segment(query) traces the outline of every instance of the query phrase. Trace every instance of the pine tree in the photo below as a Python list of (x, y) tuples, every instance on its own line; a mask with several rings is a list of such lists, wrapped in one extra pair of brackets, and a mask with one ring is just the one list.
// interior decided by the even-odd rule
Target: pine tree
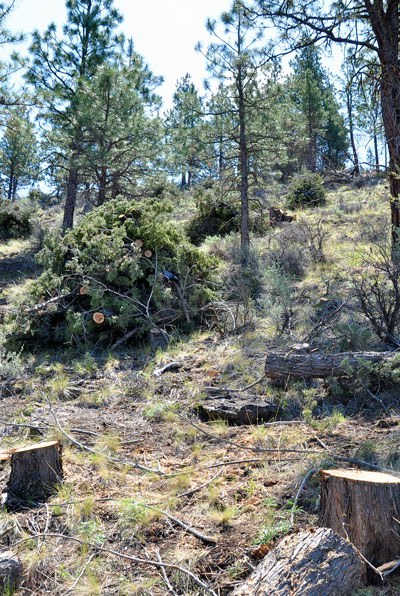
[(180, 175), (182, 188), (190, 188), (202, 168), (200, 156), (202, 152), (202, 140), (203, 114), (204, 110), (201, 98), (188, 73), (182, 79), (178, 80), (173, 97), (173, 105), (166, 118), (166, 125), (167, 141), (171, 149), (172, 173)]
[(64, 231), (72, 227), (79, 181), (79, 166), (84, 133), (80, 100), (80, 92), (84, 83), (94, 77), (99, 67), (114, 57), (121, 44), (121, 38), (114, 33), (122, 18), (113, 5), (113, 0), (66, 0), (67, 20), (60, 36), (55, 25), (51, 24), (42, 36), (37, 30), (33, 34), (33, 42), (31, 48), (32, 58), (27, 77), (39, 95), (44, 108), (41, 115), (53, 127), (57, 128), (63, 139), (62, 150), (65, 169), (67, 173), (66, 182), (66, 198), (64, 210), (63, 227)]
[[(241, 2), (235, 0), (230, 11), (222, 14), (220, 23), (208, 19), (207, 30), (217, 40), (210, 44), (204, 54), (207, 60), (207, 67), (212, 76), (223, 84), (231, 104), (230, 115), (233, 127), (237, 132), (234, 139), (236, 144), (236, 164), (239, 175), (239, 179), (241, 210), (241, 245), (244, 264), (247, 260), (250, 242), (249, 231), (249, 176), (251, 157), (256, 148), (255, 137), (251, 141), (250, 126), (250, 118), (261, 105), (257, 85), (257, 76), (266, 63), (266, 53), (261, 48), (262, 31), (256, 27), (245, 5)], [(197, 49), (202, 52), (202, 47), (198, 43)]]
[(305, 162), (306, 168), (312, 172), (328, 167), (338, 169), (343, 167), (348, 151), (348, 144), (347, 133), (342, 116), (326, 71), (322, 67), (318, 48), (313, 45), (308, 45), (302, 49), (291, 63), (293, 70), (293, 75), (290, 80), (291, 96), (299, 111), (299, 116), (304, 122), (307, 141)]
[(4, 135), (0, 142), (0, 169), (6, 193), (7, 199), (11, 201), (15, 200), (18, 187), (25, 184), (29, 184), (38, 176), (38, 156), (37, 143), (33, 125), (30, 121), (25, 109), (21, 108), (13, 108), (8, 114)]
[(159, 169), (159, 162), (163, 155), (162, 146), (162, 128), (160, 120), (157, 116), (161, 101), (154, 91), (161, 82), (160, 77), (155, 77), (144, 62), (142, 57), (134, 51), (130, 42), (127, 57), (122, 56), (118, 63), (114, 65), (106, 64), (100, 67), (92, 79), (83, 83), (79, 92), (79, 101), (81, 108), (82, 136), (80, 161), (82, 174), (90, 190), (95, 192), (96, 196), (94, 202), (98, 205), (119, 195), (132, 196), (137, 181)]

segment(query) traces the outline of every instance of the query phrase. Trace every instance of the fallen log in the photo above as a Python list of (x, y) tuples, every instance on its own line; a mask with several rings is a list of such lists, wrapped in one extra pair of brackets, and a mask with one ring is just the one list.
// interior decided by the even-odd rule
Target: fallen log
[(265, 362), (265, 376), (274, 380), (285, 381), (291, 378), (296, 379), (319, 378), (324, 379), (333, 377), (338, 378), (353, 378), (359, 373), (373, 375), (381, 365), (386, 365), (390, 371), (400, 368), (400, 362), (398, 354), (393, 352), (348, 352), (332, 354), (302, 352), (287, 352), (278, 351), (268, 352)]
[(243, 585), (231, 592), (233, 596), (348, 596), (365, 581), (365, 565), (354, 546), (327, 528), (320, 528), (315, 531), (306, 531), (286, 537), (271, 551), (267, 555)]
[(61, 455), (61, 447), (59, 441), (48, 441), (13, 450), (11, 454), (11, 471), (9, 480), (3, 492), (2, 501), (8, 510), (13, 510), (43, 502), (54, 492), (57, 485), (61, 483), (63, 477)]
[(208, 396), (205, 400), (199, 407), (200, 416), (206, 420), (225, 420), (232, 424), (244, 425), (257, 424), (275, 418), (281, 411), (281, 406), (271, 400), (262, 399), (258, 396), (254, 395), (244, 395), (226, 392), (222, 395), (212, 396)]
[(400, 552), (398, 535), (400, 527), (400, 478), (387, 474), (362, 470), (336, 469), (320, 471), (321, 492), (320, 521), (321, 526), (328, 527), (341, 536), (351, 541), (371, 564), (376, 567), (398, 558)]

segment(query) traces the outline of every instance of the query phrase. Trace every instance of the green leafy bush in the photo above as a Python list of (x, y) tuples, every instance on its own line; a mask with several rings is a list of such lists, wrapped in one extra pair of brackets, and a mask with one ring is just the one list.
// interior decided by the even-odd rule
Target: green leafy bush
[(20, 209), (19, 206), (5, 201), (0, 201), (0, 241), (4, 242), (13, 239), (23, 239), (29, 237), (32, 232), (32, 225), (29, 212), (26, 210)]
[(325, 203), (326, 192), (323, 186), (323, 179), (317, 174), (308, 172), (294, 179), (289, 186), (289, 192), (286, 200), (288, 208), (293, 209), (301, 207), (314, 207)]
[(191, 242), (198, 246), (208, 236), (224, 236), (240, 229), (240, 218), (239, 213), (235, 206), (221, 199), (218, 199), (212, 189), (198, 189), (196, 196), (197, 213), (190, 222), (187, 228), (187, 234)]
[[(45, 269), (33, 286), (30, 295), (31, 304), (44, 304), (40, 308), (28, 309), (29, 316), (20, 321), (31, 335), (63, 342), (83, 343), (87, 341), (110, 343), (130, 332), (130, 337), (144, 338), (152, 328), (190, 330), (199, 323), (203, 306), (212, 298), (211, 280), (215, 259), (206, 255), (187, 242), (184, 236), (167, 219), (171, 208), (164, 202), (115, 200), (95, 209), (81, 220), (77, 227), (62, 238), (56, 233), (48, 237), (38, 258)], [(172, 279), (167, 279), (170, 272)]]

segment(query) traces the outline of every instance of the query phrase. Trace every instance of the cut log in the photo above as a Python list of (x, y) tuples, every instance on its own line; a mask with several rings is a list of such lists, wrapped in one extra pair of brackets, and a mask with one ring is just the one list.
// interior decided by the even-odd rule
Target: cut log
[(354, 546), (327, 528), (320, 528), (315, 532), (307, 531), (284, 538), (264, 559), (243, 585), (231, 592), (231, 596), (348, 596), (365, 581), (365, 565)]
[(60, 484), (63, 478), (61, 454), (61, 444), (55, 440), (36, 444), (15, 450), (11, 454), (11, 471), (9, 480), (3, 492), (2, 501), (8, 509), (12, 510), (43, 502), (54, 492), (56, 486)]
[(245, 425), (258, 423), (270, 420), (278, 415), (281, 410), (280, 406), (272, 401), (263, 400), (257, 396), (242, 395), (231, 393), (226, 393), (215, 397), (209, 397), (200, 405), (199, 410), (201, 417), (207, 420), (225, 420), (233, 424)]
[(105, 317), (103, 313), (99, 312), (95, 312), (92, 317), (93, 320), (96, 324), (100, 325), (104, 323), (105, 319)]
[(364, 371), (371, 366), (371, 377), (374, 372), (374, 367), (385, 364), (394, 370), (400, 367), (400, 360), (394, 352), (349, 352), (334, 354), (328, 354), (301, 352), (268, 352), (265, 363), (265, 374), (269, 379), (285, 381), (291, 378), (297, 379), (306, 378), (319, 378), (323, 379), (332, 377), (339, 378), (350, 378), (356, 376), (358, 372)]
[(21, 581), (23, 568), (21, 563), (14, 553), (7, 551), (0, 554), (0, 594), (11, 594), (18, 588)]
[(321, 526), (332, 528), (335, 532), (351, 541), (372, 565), (376, 567), (399, 557), (400, 551), (400, 542), (398, 536), (400, 529), (400, 478), (385, 473), (356, 470), (322, 470), (320, 474), (321, 488), (320, 521)]

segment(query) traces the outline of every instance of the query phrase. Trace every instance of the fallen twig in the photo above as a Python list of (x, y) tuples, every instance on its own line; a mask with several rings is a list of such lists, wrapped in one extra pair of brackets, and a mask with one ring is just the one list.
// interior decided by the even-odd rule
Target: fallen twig
[(165, 372), (172, 369), (178, 369), (185, 365), (184, 364), (184, 363), (180, 361), (175, 361), (167, 364), (160, 368), (154, 370), (153, 375), (158, 376), (160, 376)]
[(90, 564), (93, 559), (97, 554), (98, 553), (92, 553), (84, 565), (82, 569), (69, 588), (64, 592), (62, 596), (66, 596), (66, 595), (71, 593), (77, 585), (80, 579), (81, 579), (85, 572), (87, 568)]
[(105, 454), (101, 452), (95, 450), (79, 441), (66, 432), (64, 428), (60, 424), (55, 414), (50, 401), (47, 396), (43, 395), (48, 404), (53, 417), (58, 428), (63, 435), (73, 444), (82, 450), (87, 451), (94, 454), (105, 458), (109, 461), (115, 464), (128, 466), (142, 471), (156, 474), (164, 476), (164, 477), (175, 476), (175, 474), (170, 475), (166, 473), (159, 469), (149, 468), (135, 461), (124, 460), (112, 457)]
[(311, 476), (312, 476), (319, 470), (312, 468), (314, 469), (309, 470), (305, 476), (304, 477), (296, 494), (291, 510), (290, 522), (292, 526), (293, 524), (295, 519), (295, 515), (298, 501), (301, 493), (305, 485)]
[(141, 503), (142, 506), (152, 510), (163, 515), (171, 521), (183, 528), (187, 532), (191, 534), (206, 544), (216, 544), (217, 542), (216, 538), (205, 535), (200, 532), (194, 528), (190, 526), (178, 518), (173, 516), (167, 512), (151, 505), (143, 504)]
[(300, 449), (296, 448), (272, 448), (254, 447), (246, 445), (242, 445), (226, 438), (217, 436), (205, 430), (195, 423), (178, 413), (178, 416), (186, 422), (207, 436), (216, 441), (228, 444), (238, 449), (258, 453), (297, 453), (305, 455), (303, 456), (320, 455), (329, 456), (332, 459), (356, 465), (378, 471), (392, 474), (392, 475), (400, 477), (400, 474), (394, 470), (356, 458), (347, 457), (338, 455), (330, 451)]
[(33, 539), (44, 538), (58, 538), (71, 541), (90, 548), (98, 552), (101, 552), (140, 564), (153, 566), (157, 568), (172, 569), (180, 572), (186, 575), (198, 586), (211, 596), (217, 596), (216, 592), (213, 590), (198, 577), (187, 568), (171, 563), (166, 563), (149, 559), (145, 559), (122, 553), (118, 551), (97, 545), (80, 539), (75, 537), (59, 533), (50, 533), (46, 534), (35, 534), (31, 535), (27, 538), (20, 540), (13, 544), (14, 547), (22, 543)]
[[(162, 576), (167, 588), (168, 588), (168, 593), (170, 593), (174, 596), (178, 596), (171, 584), (167, 575), (164, 567), (161, 567), (160, 569)], [(161, 563), (163, 563), (160, 553), (160, 551), (157, 547), (156, 552), (157, 560)]]

